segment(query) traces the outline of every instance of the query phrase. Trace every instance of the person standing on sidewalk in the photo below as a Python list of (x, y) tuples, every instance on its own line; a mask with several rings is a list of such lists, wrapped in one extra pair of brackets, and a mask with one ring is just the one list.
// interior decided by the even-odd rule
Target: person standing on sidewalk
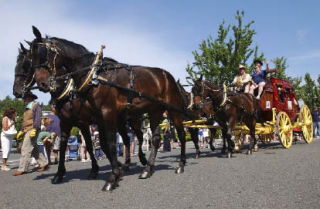
[(320, 136), (320, 121), (318, 109), (317, 107), (314, 107), (311, 113), (312, 114), (313, 124), (313, 137), (315, 138)]
[[(50, 106), (51, 110), (51, 112), (45, 117), (48, 118), (50, 122), (49, 121), (47, 128), (46, 126), (46, 130), (52, 134), (56, 138), (52, 138), (53, 148), (52, 148), (54, 155), (54, 160), (55, 158), (54, 164), (58, 164), (58, 153), (60, 149), (61, 136), (60, 121), (59, 117), (56, 115), (56, 111), (55, 106), (51, 104)], [(48, 160), (50, 157), (51, 156), (48, 156)], [(51, 160), (48, 161), (51, 162)]]
[(10, 169), (7, 165), (7, 160), (10, 154), (11, 149), (12, 145), (12, 141), (17, 132), (15, 128), (15, 123), (14, 119), (16, 116), (16, 110), (13, 108), (8, 108), (4, 113), (2, 123), (1, 141), (2, 147), (2, 163), (1, 170), (4, 171), (9, 171)]
[(48, 169), (48, 164), (43, 154), (39, 152), (37, 144), (37, 135), (41, 128), (41, 120), (42, 110), (40, 104), (34, 101), (38, 97), (31, 92), (27, 92), (23, 97), (24, 102), (26, 105), (26, 109), (23, 116), (23, 120), (22, 129), (17, 135), (17, 139), (24, 139), (22, 144), (20, 162), (18, 170), (11, 175), (18, 176), (27, 173), (30, 162), (30, 158), (33, 157), (35, 158), (40, 167), (37, 171), (42, 172)]

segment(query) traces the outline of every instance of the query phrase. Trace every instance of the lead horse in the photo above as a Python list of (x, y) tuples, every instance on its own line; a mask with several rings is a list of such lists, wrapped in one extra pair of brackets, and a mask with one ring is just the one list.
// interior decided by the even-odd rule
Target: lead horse
[[(60, 146), (60, 153), (58, 171), (52, 181), (52, 183), (61, 183), (66, 172), (65, 165), (65, 153), (67, 145), (67, 141), (70, 131), (73, 126), (78, 126), (82, 132), (86, 143), (89, 154), (91, 158), (92, 166), (88, 179), (93, 179), (97, 177), (99, 167), (93, 153), (92, 147), (92, 143), (89, 130), (89, 124), (95, 123), (95, 119), (92, 116), (92, 111), (90, 107), (87, 103), (87, 101), (82, 101), (78, 98), (72, 98), (76, 95), (66, 94), (62, 97), (65, 89), (60, 89), (62, 90), (56, 89), (55, 93), (51, 93), (51, 97), (59, 111), (57, 113), (61, 121), (62, 138)], [(20, 47), (15, 69), (15, 77), (13, 89), (13, 93), (17, 98), (21, 98), (26, 91), (37, 88), (33, 86), (35, 82), (34, 74), (34, 70), (31, 65), (30, 51), (28, 50), (20, 43)], [(130, 118), (128, 122), (135, 132), (139, 141), (139, 158), (142, 165), (146, 165), (147, 161), (143, 152), (142, 149), (143, 134), (140, 128), (141, 126), (141, 122), (140, 118)], [(125, 146), (129, 147), (130, 140), (124, 127), (120, 127), (119, 132), (123, 139)], [(129, 149), (127, 149), (124, 167), (129, 169), (130, 159)]]
[(208, 101), (212, 102), (212, 106), (214, 110), (215, 114), (214, 118), (219, 124), (222, 128), (223, 140), (227, 139), (228, 149), (228, 158), (232, 157), (232, 152), (234, 148), (234, 143), (231, 139), (232, 131), (237, 122), (243, 122), (249, 129), (251, 138), (248, 150), (248, 154), (252, 154), (252, 138), (253, 140), (254, 147), (256, 147), (257, 143), (255, 136), (255, 126), (260, 114), (259, 106), (256, 100), (252, 95), (245, 93), (239, 93), (231, 92), (227, 91), (226, 86), (222, 89), (217, 85), (207, 81), (202, 81), (202, 76), (197, 80), (193, 80), (194, 84), (192, 88), (192, 92), (194, 95), (193, 102), (194, 100), (194, 105), (201, 105), (203, 102)]
[(106, 65), (101, 67), (94, 75), (101, 76), (104, 80), (97, 83), (93, 82), (88, 86), (86, 82), (92, 74), (92, 69), (88, 72), (88, 67), (94, 63), (96, 56), (80, 45), (60, 38), (42, 38), (41, 33), (33, 26), (33, 30), (36, 37), (31, 46), (32, 67), (34, 67), (35, 77), (40, 90), (45, 92), (54, 91), (56, 85), (61, 84), (57, 78), (62, 78), (73, 77), (75, 86), (79, 91), (80, 97), (89, 102), (92, 109), (101, 134), (101, 143), (104, 151), (111, 164), (112, 170), (111, 174), (102, 190), (112, 190), (117, 186), (121, 176), (121, 169), (118, 164), (116, 155), (115, 136), (117, 129), (119, 123), (125, 123), (128, 117), (134, 118), (140, 116), (144, 113), (148, 113), (150, 120), (150, 126), (153, 134), (152, 141), (152, 147), (147, 166), (141, 174), (139, 178), (149, 178), (153, 173), (156, 156), (160, 142), (160, 129), (159, 124), (164, 110), (168, 110), (170, 118), (177, 130), (179, 138), (181, 142), (181, 155), (179, 164), (176, 169), (176, 173), (182, 173), (186, 162), (185, 149), (185, 135), (182, 122), (184, 111), (184, 106), (182, 98), (175, 81), (171, 74), (163, 69), (157, 68), (138, 66), (130, 66), (110, 60)]

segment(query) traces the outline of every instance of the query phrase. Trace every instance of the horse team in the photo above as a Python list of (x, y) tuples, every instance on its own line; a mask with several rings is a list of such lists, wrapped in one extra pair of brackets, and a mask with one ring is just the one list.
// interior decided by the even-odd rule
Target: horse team
[[(38, 29), (33, 26), (33, 32), (36, 38), (31, 42), (27, 42), (31, 49), (26, 49), (21, 43), (15, 70), (15, 79), (12, 93), (19, 99), (28, 91), (37, 88), (41, 91), (50, 93), (52, 99), (55, 103), (58, 115), (61, 120), (61, 144), (58, 170), (52, 180), (54, 184), (62, 182), (66, 171), (64, 162), (67, 141), (72, 126), (78, 126), (81, 130), (86, 141), (92, 161), (92, 168), (88, 178), (97, 178), (99, 168), (92, 151), (89, 124), (96, 123), (99, 129), (101, 146), (111, 165), (112, 171), (102, 190), (110, 191), (116, 188), (124, 172), (130, 166), (130, 154), (126, 154), (125, 163), (118, 162), (116, 152), (116, 134), (117, 130), (122, 136), (125, 144), (128, 148), (130, 141), (126, 133), (126, 122), (134, 129), (139, 141), (139, 158), (141, 163), (146, 166), (140, 175), (141, 179), (149, 178), (154, 171), (155, 162), (161, 139), (160, 134), (160, 124), (163, 112), (167, 109), (169, 117), (176, 129), (181, 145), (180, 161), (175, 170), (176, 173), (183, 173), (186, 160), (186, 144), (183, 120), (194, 120), (203, 115), (212, 120), (216, 120), (222, 128), (224, 143), (222, 151), (226, 150), (230, 158), (235, 144), (231, 139), (231, 132), (234, 125), (237, 121), (244, 122), (248, 127), (255, 146), (256, 142), (254, 131), (256, 122), (259, 118), (259, 108), (254, 97), (245, 93), (234, 93), (201, 79), (195, 80), (192, 90), (192, 94), (188, 94), (169, 72), (159, 68), (140, 66), (133, 66), (120, 63), (110, 58), (103, 58), (101, 53), (95, 54), (90, 52), (83, 46), (64, 39), (53, 37), (43, 37)], [(147, 160), (141, 148), (143, 138), (141, 129), (142, 115), (148, 113), (152, 135), (150, 156)], [(191, 135), (196, 147), (196, 156), (200, 155), (197, 139), (197, 129), (190, 129)], [(252, 143), (250, 143), (248, 153), (252, 155)], [(216, 130), (212, 129), (212, 138)], [(210, 146), (213, 151), (212, 139)]]

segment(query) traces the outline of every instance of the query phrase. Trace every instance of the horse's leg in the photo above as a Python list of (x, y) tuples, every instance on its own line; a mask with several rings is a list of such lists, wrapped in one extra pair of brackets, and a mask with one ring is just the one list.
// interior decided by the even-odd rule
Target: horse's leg
[(98, 175), (99, 167), (96, 160), (95, 156), (93, 152), (93, 149), (92, 142), (90, 134), (89, 125), (87, 124), (83, 124), (85, 125), (79, 125), (79, 127), (84, 138), (86, 145), (86, 147), (91, 159), (92, 168), (90, 172), (90, 173), (87, 178), (90, 179), (96, 179)]
[(141, 126), (141, 122), (137, 120), (138, 121), (131, 121), (130, 119), (129, 123), (130, 125), (133, 129), (138, 139), (139, 145), (139, 154), (138, 152), (139, 159), (142, 165), (146, 165), (147, 164), (147, 160), (145, 156), (145, 155), (142, 150), (143, 138), (143, 134), (140, 128)]
[[(251, 120), (251, 121), (249, 120), (246, 124), (248, 127), (250, 131), (250, 134), (251, 138), (249, 143), (248, 154), (253, 154), (252, 148), (254, 148), (254, 151), (257, 152), (259, 148), (258, 149), (257, 141), (255, 135), (255, 124), (256, 124), (255, 120)], [(252, 140), (253, 142), (253, 147), (252, 144)]]
[(197, 159), (199, 158), (201, 153), (200, 152), (199, 146), (198, 141), (199, 143), (198, 134), (198, 129), (196, 128), (189, 128), (189, 131), (191, 135), (191, 138), (194, 144), (196, 150), (196, 154), (195, 158)]
[(111, 175), (109, 177), (106, 183), (102, 189), (102, 191), (112, 191), (118, 184), (123, 175), (122, 171), (117, 160), (116, 143), (116, 129), (112, 127), (111, 123), (105, 123), (103, 124), (99, 124), (99, 132), (100, 130), (105, 133), (104, 136), (105, 146), (103, 146), (104, 151), (111, 165), (112, 169)]
[(227, 131), (228, 129), (226, 136), (228, 144), (228, 158), (231, 158), (232, 157), (232, 153), (234, 149), (235, 145), (233, 140), (231, 140), (232, 129), (234, 126), (235, 122), (235, 118), (233, 117), (232, 116), (229, 120), (228, 126)]
[(139, 178), (142, 179), (150, 178), (153, 172), (156, 156), (159, 148), (161, 139), (160, 132), (160, 128), (159, 123), (161, 119), (162, 115), (160, 114), (163, 112), (161, 112), (157, 114), (149, 114), (150, 120), (150, 126), (152, 133), (152, 140), (151, 138), (152, 145), (151, 150), (146, 167), (140, 175)]
[(179, 139), (181, 143), (181, 152), (180, 161), (178, 166), (174, 172), (179, 174), (184, 172), (184, 167), (186, 163), (186, 153), (185, 155), (186, 149), (186, 144), (185, 133), (183, 125), (183, 121), (181, 113), (173, 112), (169, 112), (169, 116), (170, 116), (174, 124), (178, 134)]
[[(57, 184), (62, 182), (63, 181), (63, 177), (66, 173), (65, 162), (65, 154), (67, 146), (68, 137), (71, 129), (71, 126), (66, 125), (68, 124), (63, 124), (63, 122), (61, 122), (61, 125), (60, 125), (62, 129), (61, 132), (61, 139), (60, 146), (59, 159), (58, 170), (51, 182), (53, 183), (51, 184)], [(49, 155), (48, 157), (50, 157)]]
[(210, 139), (209, 144), (210, 148), (214, 153), (215, 149), (215, 148), (213, 144), (214, 138), (214, 137), (216, 134), (216, 129), (209, 129), (210, 131)]
[(226, 152), (227, 148), (226, 144), (227, 136), (226, 138), (227, 134), (227, 126), (226, 128), (222, 128), (222, 134), (223, 146), (221, 150), (221, 153), (224, 154)]

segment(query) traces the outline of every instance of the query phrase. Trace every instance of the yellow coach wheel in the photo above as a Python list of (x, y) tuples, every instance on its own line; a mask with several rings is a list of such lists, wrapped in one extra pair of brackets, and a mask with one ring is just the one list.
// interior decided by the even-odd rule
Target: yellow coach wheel
[(235, 135), (234, 141), (235, 145), (235, 147), (234, 151), (236, 152), (240, 152), (240, 151), (243, 147), (244, 145), (245, 135), (241, 135), (243, 134), (239, 135)]
[(293, 134), (293, 130), (290, 118), (289, 117), (285, 112), (279, 112), (277, 116), (276, 127), (277, 133), (280, 139), (280, 141), (283, 147), (288, 148), (292, 145)]
[(258, 134), (259, 138), (264, 145), (270, 144), (270, 143), (273, 139), (273, 134), (259, 134), (259, 136)]
[(310, 110), (307, 105), (303, 105), (300, 110), (299, 119), (302, 124), (301, 128), (303, 133), (304, 139), (308, 144), (312, 142), (313, 136), (313, 123), (312, 116)]

